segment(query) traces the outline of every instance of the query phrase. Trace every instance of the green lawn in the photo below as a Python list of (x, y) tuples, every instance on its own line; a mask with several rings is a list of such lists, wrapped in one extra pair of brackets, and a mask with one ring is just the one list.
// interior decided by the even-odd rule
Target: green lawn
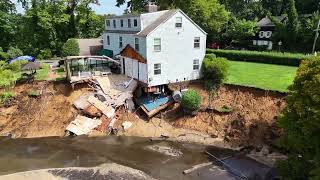
[(297, 67), (286, 66), (257, 63), (242, 62), (234, 61), (230, 61), (230, 66), (228, 78), (225, 83), (228, 84), (240, 85), (244, 86), (253, 87), (269, 90), (274, 90), (282, 92), (286, 92), (288, 87), (288, 86), (292, 84), (297, 71)]
[(38, 80), (46, 80), (48, 79), (48, 75), (50, 67), (48, 64), (42, 63), (41, 64), (41, 69), (37, 70), (37, 72), (35, 76), (35, 79)]

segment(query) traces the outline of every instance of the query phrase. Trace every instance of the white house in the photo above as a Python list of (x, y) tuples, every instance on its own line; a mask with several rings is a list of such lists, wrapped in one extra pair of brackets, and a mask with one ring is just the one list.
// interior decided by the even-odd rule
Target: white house
[(106, 29), (103, 38), (104, 49), (112, 51), (114, 56), (120, 57), (121, 68), (121, 72), (140, 81), (149, 88), (162, 85), (179, 82), (199, 79), (201, 66), (205, 55), (206, 47), (206, 39), (207, 33), (203, 30), (180, 9), (151, 12), (158, 8), (154, 8), (152, 4), (148, 6), (152, 11), (147, 13), (136, 15), (126, 15), (110, 17), (106, 19), (105, 23)]

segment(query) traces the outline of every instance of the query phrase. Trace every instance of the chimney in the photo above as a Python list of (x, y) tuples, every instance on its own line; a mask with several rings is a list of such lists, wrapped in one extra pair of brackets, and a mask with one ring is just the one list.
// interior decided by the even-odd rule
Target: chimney
[(158, 7), (155, 2), (151, 1), (147, 3), (149, 4), (146, 5), (146, 12), (152, 13), (153, 12), (157, 12), (158, 11)]

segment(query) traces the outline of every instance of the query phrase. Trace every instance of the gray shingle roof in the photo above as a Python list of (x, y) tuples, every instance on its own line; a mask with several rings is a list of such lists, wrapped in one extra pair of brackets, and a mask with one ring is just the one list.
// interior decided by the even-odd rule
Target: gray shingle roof
[(103, 49), (102, 39), (98, 38), (96, 39), (77, 39), (79, 45), (80, 51), (79, 55), (83, 56), (88, 55), (96, 55), (99, 51)]
[(142, 31), (137, 34), (139, 36), (147, 36), (149, 34), (160, 25), (170, 18), (171, 17), (180, 10), (175, 9), (177, 10), (170, 10), (165, 13), (161, 16), (148, 26), (142, 30)]

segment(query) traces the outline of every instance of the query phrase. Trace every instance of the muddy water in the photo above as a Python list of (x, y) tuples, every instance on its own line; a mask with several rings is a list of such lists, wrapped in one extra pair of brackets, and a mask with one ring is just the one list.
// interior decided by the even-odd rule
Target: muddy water
[[(56, 138), (22, 139), (14, 139), (0, 138), (0, 175), (2, 175), (31, 170), (51, 168), (78, 167), (91, 167), (100, 165), (100, 164), (113, 162), (136, 169), (141, 170), (150, 175), (156, 178), (165, 179), (195, 179), (191, 177), (182, 175), (182, 171), (189, 168), (193, 165), (208, 162), (208, 157), (203, 153), (206, 147), (200, 145), (184, 144), (169, 142), (152, 142), (144, 138), (120, 137), (112, 137), (90, 138), (85, 137), (65, 138)], [(181, 151), (183, 155), (176, 157), (170, 156), (157, 152), (151, 150), (146, 147), (151, 145), (157, 145), (171, 147)], [(210, 152), (214, 152), (217, 156), (222, 158), (231, 154), (231, 151), (215, 148)]]

